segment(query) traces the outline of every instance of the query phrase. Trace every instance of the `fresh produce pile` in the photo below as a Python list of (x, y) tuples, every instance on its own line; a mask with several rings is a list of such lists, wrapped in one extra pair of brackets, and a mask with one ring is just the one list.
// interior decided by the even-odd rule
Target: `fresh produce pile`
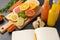
[[(20, 19), (18, 18), (22, 18), (24, 19), (20, 21), (22, 21), (26, 18), (32, 18), (35, 14), (35, 10), (34, 10), (38, 5), (39, 7), (39, 2), (40, 1), (36, 0), (31, 1), (33, 0), (29, 0), (25, 1), (24, 3), (22, 3), (13, 9), (13, 12), (12, 12), (6, 16), (7, 19), (12, 21), (16, 21)], [(34, 5), (34, 6), (33, 7), (33, 5)]]
[[(17, 26), (18, 26), (19, 29), (22, 28), (23, 25), (27, 23), (25, 22), (30, 22), (28, 21), (32, 19), (30, 18), (34, 18), (32, 17), (36, 16), (37, 13), (35, 12), (35, 8), (39, 6), (39, 1), (37, 0), (23, 0), (24, 1), (20, 4), (18, 3), (22, 0), (19, 0), (19, 2), (17, 2), (17, 3), (12, 6), (14, 7), (10, 7), (10, 11), (13, 11), (12, 12), (5, 16), (8, 21), (12, 21), (14, 25), (10, 26), (7, 31), (10, 32), (12, 32), (16, 25)], [(16, 5), (19, 4), (18, 6)], [(12, 9), (13, 10), (11, 10), (11, 9)]]

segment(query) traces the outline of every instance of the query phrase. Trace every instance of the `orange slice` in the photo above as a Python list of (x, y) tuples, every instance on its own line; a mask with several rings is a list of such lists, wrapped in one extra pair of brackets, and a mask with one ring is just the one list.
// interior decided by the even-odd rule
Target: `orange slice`
[(18, 15), (12, 12), (13, 13), (8, 14), (6, 17), (7, 19), (13, 21), (17, 21), (18, 17)]
[(40, 3), (38, 0), (27, 0), (27, 2), (35, 2), (37, 5), (38, 7)]
[(31, 2), (29, 3), (30, 7), (29, 9), (33, 9), (37, 7), (37, 3), (35, 2)]
[(28, 9), (29, 7), (29, 3), (27, 2), (23, 3), (20, 5), (20, 10), (23, 11)]
[(16, 14), (12, 14), (11, 19), (9, 20), (16, 21), (17, 21), (18, 17), (18, 15)]
[(26, 10), (25, 12), (26, 16), (31, 17), (33, 17), (35, 15), (35, 11), (33, 10)]

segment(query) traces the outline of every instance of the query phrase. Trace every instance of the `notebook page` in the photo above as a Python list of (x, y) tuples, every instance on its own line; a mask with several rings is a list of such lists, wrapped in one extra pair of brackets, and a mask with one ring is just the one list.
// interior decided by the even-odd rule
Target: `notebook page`
[(37, 40), (59, 40), (59, 36), (57, 30), (55, 28), (45, 27), (43, 28), (39, 28), (35, 30), (36, 36), (37, 36)]
[(35, 40), (32, 38), (34, 38), (33, 34), (34, 36), (34, 31), (35, 30), (31, 29), (29, 30), (28, 30), (16, 31), (12, 33), (12, 40)]

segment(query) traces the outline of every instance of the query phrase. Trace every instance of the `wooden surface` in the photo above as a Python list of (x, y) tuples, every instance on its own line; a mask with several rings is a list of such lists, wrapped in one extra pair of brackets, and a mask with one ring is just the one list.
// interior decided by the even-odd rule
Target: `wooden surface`
[[(5, 32), (7, 33), (1, 34), (0, 35), (0, 40), (11, 40), (11, 33)], [(29, 24), (25, 26), (22, 30), (27, 29), (33, 29), (32, 23), (35, 19), (36, 20), (36, 18), (33, 20), (32, 20)], [(60, 33), (60, 17), (59, 17), (57, 22), (55, 26), (55, 28), (57, 28), (59, 35)], [(7, 5), (7, 2), (11, 1), (9, 0), (0, 0), (0, 8), (2, 8), (6, 3)], [(43, 0), (39, 0), (41, 5), (43, 4)], [(10, 12), (6, 13), (2, 13), (5, 15), (9, 13)], [(52, 3), (52, 1), (50, 0), (50, 6)], [(17, 30), (17, 29), (16, 28), (16, 30)]]

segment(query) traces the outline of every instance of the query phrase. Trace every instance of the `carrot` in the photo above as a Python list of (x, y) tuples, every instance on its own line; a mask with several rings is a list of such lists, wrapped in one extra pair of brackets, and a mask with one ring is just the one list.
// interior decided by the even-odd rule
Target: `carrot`
[(35, 15), (35, 11), (33, 10), (26, 10), (25, 12), (26, 16), (31, 17), (33, 17)]
[(11, 7), (10, 6), (9, 11), (13, 11), (13, 9), (22, 3), (22, 0), (19, 0), (18, 2)]
[(10, 26), (7, 30), (8, 32), (12, 32), (14, 30), (15, 26), (14, 24)]

